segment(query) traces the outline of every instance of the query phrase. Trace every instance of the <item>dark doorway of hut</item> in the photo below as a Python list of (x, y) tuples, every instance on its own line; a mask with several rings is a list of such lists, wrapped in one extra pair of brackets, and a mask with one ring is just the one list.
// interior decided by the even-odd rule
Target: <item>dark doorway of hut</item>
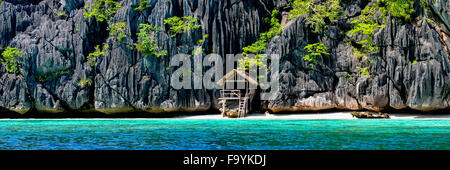
[[(251, 105), (250, 101), (253, 101), (257, 88), (249, 88), (252, 87), (257, 87), (258, 83), (255, 79), (251, 78), (245, 71), (239, 70), (234, 69), (228, 73), (217, 82), (220, 85), (224, 87), (220, 92), (220, 98), (218, 99), (219, 109), (223, 117), (236, 118), (246, 117), (250, 110)], [(227, 84), (233, 84), (234, 89), (227, 89)]]

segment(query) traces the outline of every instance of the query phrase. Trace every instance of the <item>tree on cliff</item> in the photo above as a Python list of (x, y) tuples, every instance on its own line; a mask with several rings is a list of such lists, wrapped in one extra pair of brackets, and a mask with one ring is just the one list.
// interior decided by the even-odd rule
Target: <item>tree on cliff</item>
[(7, 72), (12, 73), (20, 73), (19, 65), (19, 57), (20, 59), (23, 55), (23, 52), (18, 50), (17, 48), (7, 47), (2, 53), (2, 57), (0, 60), (3, 63), (1, 64), (5, 64)]

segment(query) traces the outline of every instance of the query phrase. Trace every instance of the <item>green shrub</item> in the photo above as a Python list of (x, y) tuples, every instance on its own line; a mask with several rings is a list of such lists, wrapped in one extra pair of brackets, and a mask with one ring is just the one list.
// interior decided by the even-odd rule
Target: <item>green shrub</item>
[(99, 45), (98, 44), (95, 48), (95, 52), (90, 53), (87, 57), (87, 59), (89, 62), (91, 67), (94, 67), (96, 63), (96, 59), (100, 56), (102, 56), (108, 48), (108, 45), (105, 44), (101, 50)]
[(49, 74), (35, 76), (36, 79), (40, 82), (45, 82), (51, 79), (57, 78), (60, 75), (65, 73), (69, 73), (70, 71), (70, 69), (63, 69), (65, 70), (61, 70), (51, 73), (47, 73)]
[(116, 14), (117, 10), (121, 8), (120, 1), (122, 0), (96, 0), (90, 5), (86, 5), (85, 8), (86, 9), (83, 13), (85, 18), (87, 19), (93, 17), (95, 17), (97, 21), (101, 22), (106, 21), (107, 21)]
[(345, 72), (346, 75), (345, 76), (346, 79), (352, 79), (353, 78), (351, 74), (349, 72)]
[(327, 26), (327, 18), (331, 22), (338, 22), (339, 17), (342, 13), (342, 8), (339, 3), (339, 0), (291, 0), (293, 9), (290, 11), (289, 16), (290, 19), (297, 17), (302, 16), (307, 20), (307, 24), (310, 26), (314, 33), (322, 33)]
[(259, 54), (264, 53), (264, 52), (268, 45), (270, 40), (277, 35), (281, 34), (282, 30), (282, 27), (279, 21), (276, 17), (278, 16), (278, 11), (273, 9), (272, 13), (272, 17), (270, 19), (266, 19), (266, 23), (267, 21), (270, 23), (271, 27), (268, 32), (261, 33), (259, 38), (258, 41), (249, 46), (243, 48), (243, 55), (254, 54)]
[[(362, 10), (361, 14), (358, 18), (350, 23), (355, 25), (349, 32), (351, 36), (355, 36), (358, 34), (364, 34), (364, 39), (355, 43), (360, 44), (362, 48), (353, 47), (353, 56), (360, 58), (367, 58), (371, 54), (376, 53), (379, 49), (378, 47), (373, 45), (373, 33), (379, 29), (384, 29), (386, 26), (385, 22), (386, 22), (387, 17), (385, 17), (389, 14), (404, 21), (410, 21), (412, 16), (414, 12), (414, 0), (372, 0), (372, 3), (368, 5)], [(423, 6), (425, 0), (421, 0)]]
[(159, 47), (157, 43), (156, 32), (161, 31), (161, 28), (157, 27), (147, 24), (140, 24), (139, 29), (140, 27), (138, 34), (137, 32), (138, 38), (138, 42), (136, 45), (137, 50), (141, 52), (145, 55), (147, 56), (154, 55), (157, 57), (159, 57), (167, 55), (167, 51), (161, 49), (163, 48)]
[(414, 7), (415, 0), (383, 0), (383, 1), (385, 4), (388, 13), (389, 12), (394, 17), (402, 19), (404, 21), (410, 21), (411, 19), (411, 15), (415, 12)]
[(349, 31), (350, 35), (355, 37), (359, 34), (364, 34), (364, 39), (355, 43), (360, 44), (362, 48), (352, 47), (353, 51), (353, 56), (360, 58), (369, 58), (370, 54), (374, 53), (378, 51), (378, 47), (373, 45), (373, 35), (376, 30), (385, 28), (385, 18), (387, 11), (383, 8), (380, 7), (380, 3), (375, 3), (366, 6), (362, 11), (360, 16), (356, 19), (350, 23), (355, 25), (352, 30)]
[(176, 35), (176, 34), (193, 29), (197, 29), (201, 27), (201, 25), (194, 24), (197, 22), (197, 18), (192, 16), (184, 16), (180, 18), (181, 17), (173, 16), (175, 17), (168, 18), (164, 20), (164, 24), (170, 25), (169, 26), (169, 31), (167, 31), (173, 35), (170, 36), (175, 37)]
[(192, 55), (198, 55), (203, 53), (203, 48), (202, 47), (198, 47), (196, 48), (192, 51)]
[(146, 5), (148, 4), (148, 0), (140, 0), (138, 7), (137, 6), (134, 10), (138, 11), (142, 11), (146, 9), (147, 8), (151, 7), (151, 5)]
[(202, 38), (201, 40), (200, 38), (197, 42), (197, 45), (202, 45), (206, 39), (207, 37), (208, 39), (208, 34), (205, 34)]
[(82, 88), (84, 88), (88, 86), (90, 86), (94, 83), (93, 82), (91, 78), (85, 78), (87, 79), (82, 79), (78, 82), (78, 86)]
[(320, 57), (323, 55), (331, 55), (327, 52), (327, 47), (322, 43), (317, 43), (313, 44), (309, 44), (303, 49), (307, 50), (308, 54), (303, 57), (303, 60), (309, 62), (307, 63), (311, 66), (318, 63), (318, 57)]
[(7, 72), (12, 73), (18, 73), (19, 71), (19, 62), (18, 58), (22, 57), (23, 56), (23, 52), (19, 51), (17, 48), (7, 47), (2, 53), (3, 58), (0, 59), (1, 63), (5, 64)]
[(200, 46), (196, 48), (192, 51), (192, 55), (199, 55), (203, 53), (203, 47), (202, 47), (204, 42), (208, 36), (208, 34), (205, 34), (202, 38), (202, 39), (197, 40), (197, 45)]
[[(254, 43), (249, 46), (243, 48), (243, 52), (241, 53), (245, 56), (244, 59), (239, 59), (239, 69), (242, 70), (247, 70), (251, 67), (257, 66), (261, 66), (265, 67), (265, 66), (262, 62), (262, 60), (267, 56), (262, 54), (265, 53), (265, 50), (269, 44), (270, 40), (277, 35), (281, 34), (282, 30), (282, 27), (279, 21), (276, 17), (278, 16), (278, 10), (273, 10), (272, 13), (271, 18), (265, 18), (266, 22), (269, 22), (271, 27), (268, 32), (261, 33), (259, 39)], [(257, 56), (254, 58), (250, 58), (249, 59), (248, 54), (254, 54)]]
[(66, 11), (62, 10), (63, 11), (57, 11), (56, 14), (58, 17), (65, 15), (66, 15)]
[(362, 67), (356, 66), (356, 67), (359, 72), (361, 76), (366, 77), (370, 77), (370, 73), (368, 69), (368, 67)]
[(278, 15), (278, 11), (277, 10), (273, 10), (271, 19), (266, 19), (266, 21), (270, 22), (271, 27), (268, 32), (261, 33), (259, 38), (258, 41), (249, 46), (243, 48), (243, 53), (244, 55), (253, 54), (259, 54), (264, 53), (264, 51), (267, 47), (270, 40), (271, 39), (277, 35), (281, 34), (282, 28), (280, 24), (278, 19), (275, 17)]
[(110, 36), (115, 36), (121, 43), (122, 41), (124, 40), (122, 39), (127, 37), (127, 33), (126, 32), (127, 26), (126, 22), (120, 22), (113, 24), (108, 28)]

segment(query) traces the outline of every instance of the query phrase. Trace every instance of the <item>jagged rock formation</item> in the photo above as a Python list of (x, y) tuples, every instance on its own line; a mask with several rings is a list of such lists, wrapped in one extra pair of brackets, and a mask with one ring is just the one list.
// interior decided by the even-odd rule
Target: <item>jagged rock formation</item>
[[(93, 0), (5, 0), (0, 5), (0, 47), (13, 46), (24, 52), (22, 59), (22, 75), (8, 74), (2, 64), (0, 68), (0, 110), (7, 110), (20, 113), (33, 112), (101, 112), (105, 113), (138, 112), (153, 113), (186, 111), (192, 112), (216, 109), (216, 92), (212, 90), (176, 90), (170, 87), (170, 76), (175, 70), (169, 67), (169, 57), (146, 57), (120, 43), (106, 40), (111, 38), (106, 30), (107, 25), (83, 17), (84, 6)], [(375, 44), (381, 48), (381, 56), (376, 58), (370, 68), (371, 77), (347, 77), (347, 73), (353, 72), (358, 62), (351, 54), (351, 47), (345, 41), (340, 32), (361, 10), (367, 1), (351, 1), (342, 5), (348, 18), (325, 30), (328, 38), (320, 37), (312, 33), (301, 17), (289, 21), (284, 14), (282, 20), (285, 25), (282, 34), (272, 39), (266, 53), (282, 54), (280, 76), (281, 87), (274, 97), (276, 100), (255, 104), (273, 111), (312, 111), (332, 109), (360, 110), (409, 109), (424, 111), (449, 110), (450, 104), (450, 42), (448, 38), (450, 25), (450, 0), (438, 0), (432, 2), (433, 13), (422, 13), (439, 19), (443, 24), (434, 23), (424, 18), (412, 23), (403, 23), (393, 18), (388, 18), (387, 27), (375, 33)], [(136, 43), (139, 23), (146, 21), (150, 24), (164, 28), (164, 19), (174, 16), (197, 16), (202, 28), (181, 34), (174, 38), (161, 32), (157, 36), (160, 46), (168, 50), (169, 56), (181, 53), (190, 53), (196, 46), (195, 41), (208, 33), (204, 48), (205, 53), (215, 52), (220, 55), (240, 53), (242, 48), (256, 41), (260, 33), (266, 31), (268, 27), (263, 18), (271, 16), (270, 10), (277, 9), (285, 13), (288, 9), (286, 0), (254, 0), (250, 1), (236, 0), (148, 0), (151, 7), (141, 12), (134, 10), (139, 0), (122, 0), (122, 6), (112, 20), (126, 23), (132, 36), (123, 40), (128, 43)], [(321, 41), (329, 47), (331, 54), (311, 71), (302, 59), (306, 53), (303, 48), (309, 43)], [(86, 58), (93, 51), (95, 46), (106, 42), (110, 42), (108, 51), (97, 60), (95, 67), (91, 67)], [(92, 86), (80, 87), (78, 82), (89, 77), (93, 77)], [(52, 77), (42, 82), (37, 77)]]

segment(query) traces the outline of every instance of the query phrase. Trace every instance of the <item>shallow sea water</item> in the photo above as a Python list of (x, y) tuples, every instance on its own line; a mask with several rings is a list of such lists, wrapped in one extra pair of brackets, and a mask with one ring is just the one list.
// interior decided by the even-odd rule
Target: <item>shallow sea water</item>
[(393, 150), (450, 149), (450, 120), (247, 120), (243, 119), (205, 120), (175, 119), (97, 119), (93, 120), (77, 119), (60, 119), (50, 120), (25, 119), (21, 120), (0, 120), (0, 149), (14, 150), (19, 149), (30, 150), (117, 150), (163, 150), (167, 149), (174, 150), (232, 150), (236, 149), (251, 150), (316, 150), (343, 150), (354, 149), (359, 150), (386, 149)]

